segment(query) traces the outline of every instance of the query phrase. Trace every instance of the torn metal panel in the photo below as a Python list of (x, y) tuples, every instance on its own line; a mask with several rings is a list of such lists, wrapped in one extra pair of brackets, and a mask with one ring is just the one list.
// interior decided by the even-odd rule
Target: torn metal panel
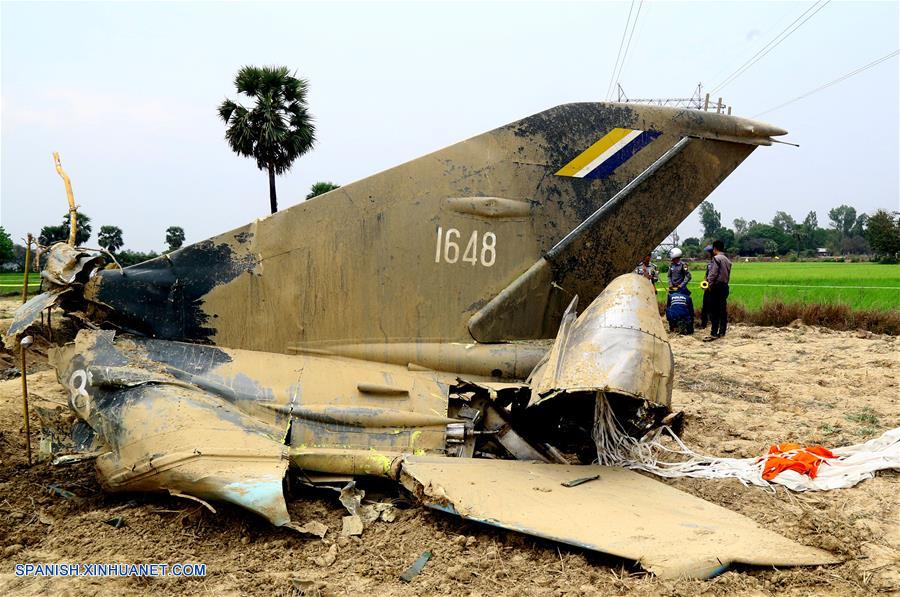
[[(402, 464), (401, 482), (430, 507), (458, 515), (464, 518), (638, 561), (644, 568), (663, 578), (706, 578), (716, 575), (732, 563), (779, 566), (831, 564), (840, 560), (828, 552), (799, 544), (761, 527), (750, 519), (633, 472), (612, 467), (541, 464), (512, 461), (494, 461), (412, 456)], [(567, 488), (560, 487), (561, 483), (591, 474), (601, 475), (598, 480)]]
[(42, 278), (54, 286), (67, 286), (77, 282), (85, 283), (92, 274), (97, 266), (102, 265), (104, 259), (102, 254), (96, 251), (90, 251), (73, 247), (61, 241), (52, 245), (46, 254), (46, 262), (41, 273)]
[(574, 314), (574, 300), (565, 314), (557, 338), (539, 375), (535, 374), (532, 384), (538, 397), (532, 404), (537, 404), (552, 392), (601, 391), (648, 400), (667, 407), (671, 403), (674, 363), (672, 352), (659, 314), (655, 290), (645, 278), (631, 274), (625, 274), (614, 279), (600, 295), (575, 319)]
[(6, 332), (4, 338), (4, 343), (7, 349), (11, 350), (15, 349), (18, 338), (35, 321), (40, 318), (42, 312), (50, 307), (55, 306), (67, 293), (71, 292), (72, 288), (64, 287), (50, 290), (34, 296), (16, 310), (13, 320)]

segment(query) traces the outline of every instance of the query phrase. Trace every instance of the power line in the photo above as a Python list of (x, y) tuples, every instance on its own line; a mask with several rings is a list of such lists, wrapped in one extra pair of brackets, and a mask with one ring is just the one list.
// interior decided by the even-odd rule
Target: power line
[(606, 98), (610, 98), (616, 74), (616, 70), (618, 69), (619, 61), (628, 29), (635, 0), (632, 0), (630, 6), (628, 15), (620, 44), (608, 87)]
[(621, 62), (619, 65), (619, 72), (615, 76), (616, 83), (618, 83), (621, 76), (621, 72), (624, 67), (633, 36), (639, 17), (644, 0), (640, 0), (637, 12), (630, 31)]
[(900, 48), (864, 66), (858, 68), (834, 80), (783, 103), (752, 116), (754, 118), (781, 108), (795, 102), (805, 98), (856, 75), (894, 57), (900, 55)]
[(785, 40), (798, 29), (829, 3), (831, 0), (816, 0), (813, 5), (808, 8), (784, 29), (764, 46), (755, 54), (719, 84), (712, 89), (709, 93), (716, 93), (735, 80)]

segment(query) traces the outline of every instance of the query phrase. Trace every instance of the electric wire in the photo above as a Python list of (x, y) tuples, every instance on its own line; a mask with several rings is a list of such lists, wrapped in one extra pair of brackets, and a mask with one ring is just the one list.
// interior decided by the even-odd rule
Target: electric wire
[(622, 71), (627, 58), (633, 35), (639, 18), (643, 3), (643, 0), (640, 0), (636, 14), (628, 38), (619, 68), (619, 72), (615, 76), (616, 85), (620, 80)]
[(616, 59), (611, 75), (606, 95), (606, 99), (610, 99), (613, 85), (615, 78), (616, 71), (618, 68), (620, 58), (630, 22), (635, 0), (632, 0), (631, 3), (620, 43)]
[(798, 29), (828, 4), (832, 0), (816, 0), (813, 5), (808, 8), (756, 53), (730, 75), (712, 89), (709, 93), (714, 94), (730, 84), (784, 41)]
[(867, 70), (900, 54), (900, 48), (880, 58), (841, 76), (808, 92), (754, 115), (753, 118), (760, 116), (779, 109), (814, 94), (824, 90), (832, 86)]

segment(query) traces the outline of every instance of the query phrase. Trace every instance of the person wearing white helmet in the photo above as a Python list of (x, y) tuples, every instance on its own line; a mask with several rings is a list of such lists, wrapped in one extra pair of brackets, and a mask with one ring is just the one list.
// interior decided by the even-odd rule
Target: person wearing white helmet
[(677, 292), (683, 289), (687, 290), (687, 286), (691, 279), (691, 274), (688, 268), (687, 264), (683, 263), (681, 259), (682, 255), (682, 250), (676, 246), (670, 252), (671, 262), (668, 271), (668, 284), (670, 292)]
[(666, 307), (666, 317), (669, 323), (670, 331), (685, 334), (694, 334), (693, 320), (694, 314), (690, 291), (687, 286), (691, 279), (691, 274), (686, 264), (681, 261), (682, 250), (676, 247), (670, 251), (671, 262), (668, 271), (668, 291)]

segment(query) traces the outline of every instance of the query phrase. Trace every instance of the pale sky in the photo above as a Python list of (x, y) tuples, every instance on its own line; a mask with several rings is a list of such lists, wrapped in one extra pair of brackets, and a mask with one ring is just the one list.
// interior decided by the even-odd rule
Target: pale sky
[[(59, 223), (66, 209), (64, 188), (53, 167), (51, 153), (59, 150), (81, 208), (92, 217), (95, 233), (103, 223), (123, 227), (126, 249), (162, 250), (166, 226), (183, 225), (191, 243), (268, 214), (267, 178), (251, 161), (230, 152), (215, 108), (226, 97), (236, 98), (232, 78), (241, 65), (285, 64), (310, 81), (309, 107), (316, 120), (319, 143), (277, 182), (281, 208), (300, 202), (317, 179), (347, 183), (563, 102), (604, 100), (631, 2), (587, 3), (130, 3), (0, 3), (2, 65), (0, 131), (0, 221), (15, 240), (46, 225)], [(761, 147), (710, 196), (728, 226), (735, 217), (768, 221), (781, 208), (799, 220), (812, 209), (826, 226), (828, 209), (844, 202), (868, 213), (879, 207), (900, 210), (900, 61), (895, 57), (850, 79), (761, 118), (790, 131), (787, 139), (802, 147)], [(712, 90), (814, 2), (665, 2), (645, 0), (620, 80), (630, 97), (688, 97), (699, 83)], [(833, 1), (721, 92), (737, 115), (752, 116), (828, 82), (900, 48), (900, 3)], [(699, 233), (695, 213), (678, 228), (682, 238)]]

